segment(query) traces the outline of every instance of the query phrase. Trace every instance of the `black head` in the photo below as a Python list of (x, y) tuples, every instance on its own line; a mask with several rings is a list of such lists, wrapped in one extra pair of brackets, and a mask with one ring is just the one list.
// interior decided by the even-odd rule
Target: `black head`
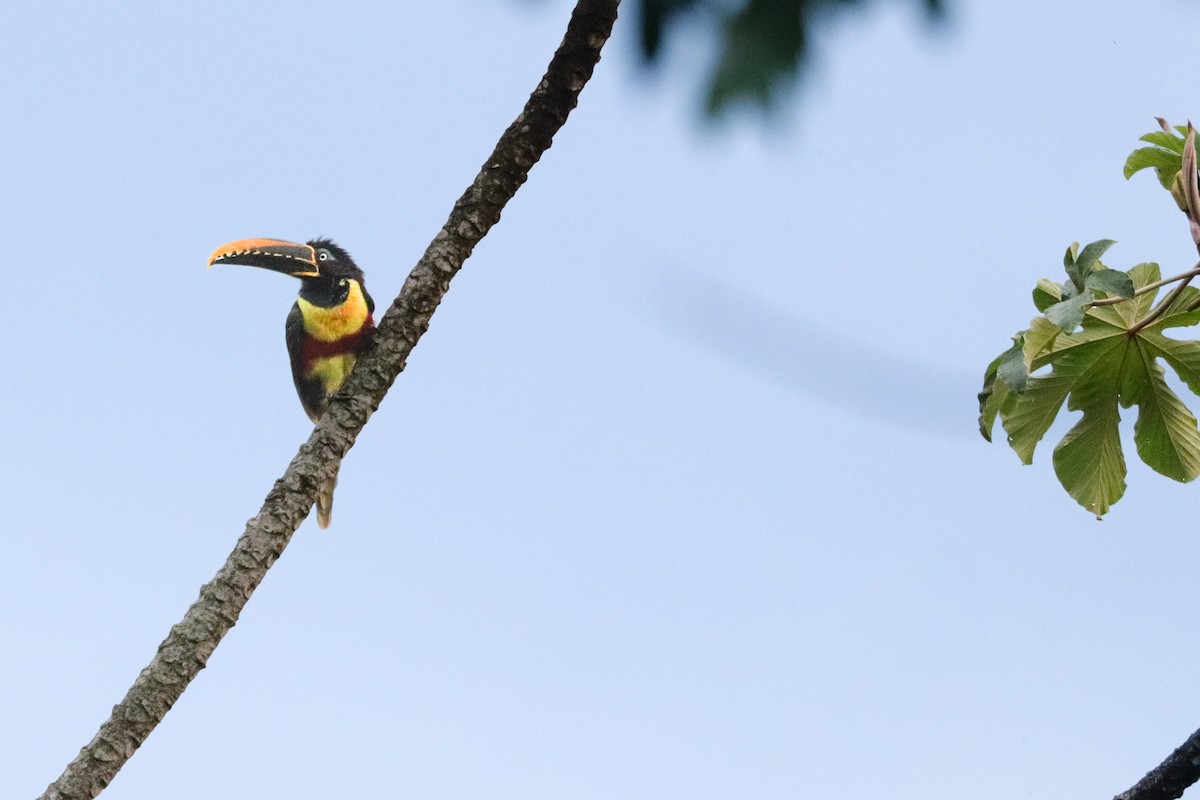
[(365, 292), (364, 276), (347, 251), (337, 245), (331, 239), (320, 238), (308, 241), (307, 246), (311, 248), (317, 267), (317, 275), (300, 275), (302, 284), (299, 296), (309, 302), (322, 307), (331, 307), (339, 305), (348, 298), (352, 280), (357, 282), (367, 301), (369, 307), (373, 312), (373, 302)]
[(304, 281), (313, 280), (352, 278), (362, 284), (364, 280), (363, 272), (357, 266), (348, 252), (329, 239), (325, 238), (318, 238), (305, 243), (312, 249), (319, 276), (301, 276)]

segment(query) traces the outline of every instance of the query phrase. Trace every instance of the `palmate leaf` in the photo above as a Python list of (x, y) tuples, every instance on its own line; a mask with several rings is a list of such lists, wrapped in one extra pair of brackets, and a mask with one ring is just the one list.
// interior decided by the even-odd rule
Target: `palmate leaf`
[[(1088, 308), (1079, 331), (1065, 330), (1046, 317), (1035, 317), (1030, 328), (1017, 337), (1028, 376), (1024, 392), (1004, 383), (999, 368), (1008, 353), (993, 362), (993, 381), (980, 400), (991, 404), (987, 428), (1000, 417), (1010, 445), (1025, 464), (1031, 462), (1036, 448), (1066, 403), (1067, 410), (1083, 414), (1054, 449), (1053, 462), (1058, 479), (1073, 498), (1099, 518), (1124, 494), (1126, 467), (1119, 431), (1120, 408), (1138, 407), (1134, 438), (1139, 456), (1150, 467), (1174, 480), (1189, 481), (1200, 475), (1200, 430), (1195, 417), (1167, 383), (1161, 362), (1166, 362), (1194, 392), (1200, 393), (1200, 342), (1175, 340), (1162, 334), (1165, 329), (1200, 323), (1200, 311), (1186, 311), (1191, 304), (1200, 304), (1200, 291), (1189, 287), (1176, 296), (1167, 310), (1150, 325), (1134, 330), (1153, 306), (1155, 291), (1147, 292), (1127, 302)], [(1141, 288), (1160, 279), (1157, 264), (1142, 264), (1125, 273), (1133, 287)], [(1097, 290), (1124, 296), (1126, 287), (1122, 281), (1106, 275)], [(1049, 287), (1038, 286), (1046, 295), (1053, 296)]]

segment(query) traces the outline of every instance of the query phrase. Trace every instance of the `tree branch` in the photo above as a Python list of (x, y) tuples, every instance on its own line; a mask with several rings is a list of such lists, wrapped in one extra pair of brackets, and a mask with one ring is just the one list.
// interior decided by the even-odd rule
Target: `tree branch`
[(1130, 789), (1116, 796), (1113, 800), (1175, 800), (1183, 795), (1186, 789), (1200, 780), (1200, 730), (1197, 730), (1161, 764), (1145, 776)]
[(454, 277), (479, 240), (489, 231), (565, 121), (591, 74), (614, 24), (619, 0), (578, 0), (563, 40), (547, 71), (514, 123), (506, 130), (471, 186), (457, 201), (446, 222), (406, 280), (402, 290), (380, 322), (374, 348), (362, 356), (345, 385), (269, 494), (260, 512), (250, 520), (227, 561), (159, 647), (157, 653), (93, 739), (42, 796), (41, 800), (77, 800), (96, 797), (139, 747), (202, 668), (313, 505), (320, 483), (336, 474), (341, 461), (403, 367)]

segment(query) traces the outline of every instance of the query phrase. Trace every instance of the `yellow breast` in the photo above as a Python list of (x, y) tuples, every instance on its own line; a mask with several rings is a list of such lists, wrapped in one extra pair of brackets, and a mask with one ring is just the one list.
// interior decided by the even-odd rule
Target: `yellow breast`
[(311, 336), (319, 341), (332, 342), (359, 331), (369, 315), (369, 311), (360, 285), (357, 280), (349, 279), (349, 292), (346, 300), (338, 306), (328, 308), (315, 305), (302, 298), (296, 300), (302, 315), (305, 331)]
[(319, 379), (326, 394), (331, 395), (338, 391), (355, 364), (357, 359), (355, 354), (345, 354), (341, 355), (319, 358), (313, 361), (309, 371), (310, 375)]

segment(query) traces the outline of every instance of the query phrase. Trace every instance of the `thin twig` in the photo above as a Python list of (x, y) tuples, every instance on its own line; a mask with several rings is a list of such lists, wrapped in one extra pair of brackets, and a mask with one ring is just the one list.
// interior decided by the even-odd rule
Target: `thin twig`
[(159, 647), (158, 651), (93, 739), (42, 796), (41, 800), (84, 800), (98, 795), (149, 735), (207, 661), (312, 506), (320, 483), (332, 476), (405, 363), (454, 277), (479, 240), (488, 232), (564, 123), (590, 76), (615, 21), (619, 0), (579, 0), (560, 48), (516, 121), (507, 129), (471, 186), (457, 201), (447, 221), (406, 280), (402, 290), (379, 324), (375, 347), (361, 358), (341, 391), (269, 494), (259, 514), (250, 520), (227, 561)]

